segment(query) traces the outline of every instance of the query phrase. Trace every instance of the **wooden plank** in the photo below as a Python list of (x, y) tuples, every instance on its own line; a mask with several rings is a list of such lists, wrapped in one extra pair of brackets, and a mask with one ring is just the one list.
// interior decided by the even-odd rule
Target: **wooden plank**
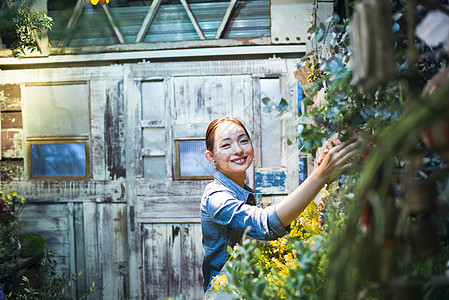
[[(181, 247), (182, 233), (183, 235), (182, 229), (185, 224), (167, 224), (168, 245), (167, 258), (168, 275), (166, 279), (167, 279), (168, 296), (174, 298), (182, 293), (182, 288), (181, 275), (182, 271), (182, 262), (186, 259), (185, 254)], [(184, 297), (188, 296), (183, 294)]]
[(29, 202), (19, 217), (22, 226), (21, 231), (24, 232), (35, 232), (41, 235), (45, 239), (47, 250), (54, 251), (54, 257), (57, 263), (56, 269), (59, 274), (69, 274), (71, 270), (71, 253), (70, 245), (69, 220), (70, 216), (66, 203), (54, 204), (43, 204), (37, 205)]
[(167, 296), (174, 297), (181, 295), (187, 299), (199, 299), (203, 296), (201, 266), (202, 258), (201, 237), (200, 224), (185, 224), (175, 223), (171, 224), (143, 224), (143, 235), (142, 249), (144, 270), (144, 299), (165, 299)]
[(21, 129), (23, 128), (22, 117), (22, 112), (18, 112), (14, 111), (14, 112), (3, 111), (2, 113), (1, 111), (1, 128), (2, 130), (9, 129)]
[(105, 128), (106, 157), (106, 161), (108, 174), (108, 178), (113, 179), (125, 177), (125, 155), (124, 118), (124, 108), (123, 85), (123, 80), (115, 82), (109, 82), (106, 87)]
[(107, 17), (108, 21), (112, 28), (120, 44), (125, 44), (125, 41), (122, 33), (120, 29), (116, 23), (111, 13), (110, 9), (108, 5), (102, 5), (104, 11)]
[(106, 174), (105, 139), (105, 121), (104, 117), (91, 117), (91, 153), (92, 157), (91, 172), (93, 180), (106, 180)]
[(181, 2), (188, 15), (189, 18), (197, 33), (201, 40), (204, 40), (205, 38), (205, 37), (196, 19), (191, 10), (189, 5), (186, 0), (181, 0)]
[(168, 245), (167, 224), (145, 224), (143, 227), (143, 235), (144, 239), (142, 242), (144, 249), (142, 250), (143, 258), (143, 275), (144, 299), (166, 299), (168, 296), (168, 266), (167, 247)]
[(1, 149), (1, 157), (6, 159), (11, 158), (23, 158), (23, 133), (22, 129), (10, 129), (8, 130), (1, 130), (1, 143), (0, 141)]
[(232, 115), (232, 107), (233, 103), (232, 94), (232, 76), (202, 76), (200, 77), (178, 77), (174, 79), (174, 110), (173, 114), (174, 124), (187, 124), (198, 123), (202, 124), (207, 123), (217, 118), (229, 115)]
[(182, 280), (181, 287), (182, 294), (188, 299), (196, 299), (203, 294), (202, 283), (203, 281), (201, 268), (202, 264), (201, 229), (199, 224), (183, 224), (181, 228), (183, 232), (181, 236), (181, 251), (182, 255), (181, 264), (181, 276)]
[(217, 30), (215, 37), (215, 39), (217, 39), (221, 38), (221, 36), (225, 28), (228, 23), (233, 10), (237, 2), (237, 0), (231, 0), (224, 16)]
[(84, 180), (82, 181), (11, 181), (7, 182), (3, 181), (0, 182), (0, 188), (4, 190), (15, 190), (22, 196), (26, 198), (29, 203), (47, 203), (52, 202), (56, 203), (67, 202), (88, 202), (96, 200), (100, 202), (124, 202), (124, 192), (122, 186), (122, 181), (118, 180), (112, 181), (104, 181)]
[[(84, 236), (88, 238), (84, 238), (85, 250), (85, 257), (84, 259), (86, 263), (85, 276), (88, 287), (94, 281), (96, 286), (102, 287), (102, 283), (100, 280), (99, 259), (97, 225), (97, 219), (96, 202), (89, 202), (83, 204), (83, 220)], [(96, 292), (88, 296), (87, 300), (88, 299), (94, 300), (95, 299), (100, 299), (101, 291), (96, 291)]]
[(123, 245), (127, 245), (129, 251), (128, 260), (128, 285), (129, 289), (128, 294), (130, 299), (142, 299), (142, 281), (141, 244), (140, 231), (135, 217), (136, 187), (136, 176), (142, 172), (141, 168), (141, 157), (137, 154), (141, 148), (141, 132), (138, 126), (140, 121), (141, 112), (138, 105), (141, 100), (139, 91), (141, 86), (139, 81), (134, 81), (131, 75), (131, 66), (127, 64), (124, 68), (124, 100), (125, 104), (124, 109), (125, 119), (126, 123), (125, 128), (125, 150), (126, 148), (125, 164), (127, 170), (134, 170), (134, 172), (128, 172), (125, 181), (126, 188), (125, 193), (125, 198), (128, 204), (127, 209), (128, 215), (123, 216), (127, 223), (128, 229), (128, 241)]
[(40, 83), (47, 84), (57, 82), (75, 82), (101, 79), (106, 78), (109, 80), (119, 80), (123, 78), (123, 65), (108, 65), (110, 66), (96, 67), (92, 67), (54, 68), (50, 68), (11, 70), (0, 72), (0, 82), (7, 84), (18, 84), (16, 83), (33, 84)]
[(1, 105), (0, 110), (1, 108), (1, 112), (12, 111), (21, 111), (21, 89), (20, 84), (0, 84), (0, 93), (3, 92), (3, 97), (5, 98), (5, 102)]
[[(287, 190), (289, 194), (297, 187), (300, 180), (298, 169), (300, 156), (302, 156), (298, 148), (298, 129), (294, 126), (287, 126), (286, 135), (291, 140), (292, 144), (288, 146), (287, 139), (283, 140), (285, 160), (281, 162), (287, 167)], [(285, 82), (283, 85), (285, 88), (285, 98), (289, 104), (289, 110), (295, 115), (298, 110), (298, 80), (293, 75), (298, 66), (291, 61), (286, 61), (287, 71), (284, 78)], [(291, 122), (293, 118), (289, 118), (283, 122), (285, 122), (284, 126)]]
[(180, 196), (201, 197), (202, 194), (205, 188), (208, 183), (212, 182), (212, 180), (185, 180), (175, 181), (164, 179), (153, 179), (149, 180), (145, 179), (138, 179), (136, 183), (136, 197), (143, 197), (152, 195), (157, 196), (163, 195), (168, 196)]
[[(70, 273), (68, 274), (72, 274), (73, 272), (77, 273), (76, 264), (76, 246), (74, 222), (74, 204), (72, 203), (67, 203), (68, 225), (68, 231), (69, 251), (68, 250), (69, 257), (69, 267)], [(71, 286), (70, 290), (72, 290), (70, 292), (72, 296), (76, 295), (76, 284)]]
[(76, 258), (75, 262), (76, 272), (82, 271), (84, 275), (76, 281), (76, 288), (78, 292), (82, 292), (87, 290), (91, 283), (88, 283), (85, 276), (86, 268), (85, 236), (84, 233), (84, 209), (82, 203), (74, 203), (74, 231), (76, 235), (74, 254), (75, 258)]
[(150, 7), (148, 12), (135, 39), (135, 43), (139, 43), (143, 41), (148, 30), (151, 25), (158, 10), (162, 0), (153, 0)]
[[(193, 76), (216, 75), (245, 74), (279, 74), (288, 72), (285, 64), (296, 63), (296, 59), (274, 60), (262, 59), (264, 60), (249, 59), (247, 60), (197, 61), (182, 62), (146, 63), (135, 64), (131, 66), (133, 78), (150, 78), (170, 76)], [(4, 84), (10, 84), (40, 82), (54, 82), (56, 78), (59, 81), (67, 81), (90, 80), (102, 78), (108, 78), (108, 80), (118, 80), (123, 78), (123, 70), (124, 66), (115, 64), (107, 66), (97, 67), (50, 68), (34, 69), (10, 70), (0, 72), (0, 81)]]
[(141, 152), (141, 156), (144, 156), (148, 157), (152, 156), (153, 157), (165, 157), (167, 152), (160, 149), (155, 149), (143, 148)]
[(126, 205), (122, 204), (100, 204), (99, 213), (100, 220), (99, 225), (100, 238), (101, 270), (103, 285), (103, 295), (104, 299), (129, 299), (129, 288), (128, 259), (128, 250), (126, 246), (127, 242), (127, 220)]
[(287, 194), (287, 170), (284, 168), (260, 168), (255, 170), (255, 181), (256, 193), (267, 194)]
[(186, 224), (175, 223), (171, 224), (142, 224), (142, 244), (144, 287), (144, 299), (166, 299), (167, 296), (174, 297), (181, 295), (187, 299), (199, 299), (203, 296), (202, 283), (201, 266), (202, 258), (201, 237), (200, 224)]
[(159, 196), (140, 198), (137, 205), (137, 216), (140, 221), (145, 220), (149, 220), (153, 218), (169, 218), (173, 216), (188, 218), (200, 218), (200, 206), (201, 197), (171, 196), (159, 195)]
[[(127, 139), (127, 153), (131, 153), (132, 150), (135, 155), (135, 159), (127, 161), (127, 168), (129, 168), (128, 162), (132, 165), (135, 171), (131, 180), (135, 185), (135, 176), (143, 176), (143, 157), (136, 154), (142, 152), (142, 134), (141, 129), (137, 126), (141, 122), (142, 110), (140, 103), (142, 98), (141, 93), (142, 88), (141, 81), (133, 80), (135, 81), (127, 80), (126, 81), (127, 76), (131, 80), (132, 71), (130, 66), (126, 69), (129, 75), (124, 77), (127, 84), (125, 87), (125, 97), (128, 97), (126, 102), (125, 102), (128, 108), (126, 113), (127, 113), (129, 123), (127, 129), (129, 132), (129, 136), (135, 139)], [(127, 175), (127, 180), (129, 177)]]
[(92, 179), (97, 180), (106, 180), (106, 166), (105, 147), (106, 143), (105, 138), (105, 134), (106, 130), (105, 125), (105, 112), (106, 96), (105, 89), (106, 81), (102, 80), (96, 80), (91, 82), (90, 87), (90, 104), (91, 142), (91, 154), (92, 160), (91, 169)]
[(73, 11), (66, 28), (62, 39), (58, 42), (58, 47), (63, 47), (67, 45), (71, 38), (75, 30), (77, 24), (84, 8), (85, 3), (81, 0), (78, 0)]

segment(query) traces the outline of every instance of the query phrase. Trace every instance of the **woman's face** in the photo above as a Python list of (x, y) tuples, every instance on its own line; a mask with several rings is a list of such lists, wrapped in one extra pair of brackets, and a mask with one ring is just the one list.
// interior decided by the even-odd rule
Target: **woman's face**
[(253, 147), (251, 142), (244, 129), (238, 125), (232, 122), (223, 122), (215, 132), (213, 153), (211, 154), (217, 169), (225, 174), (238, 173), (245, 172), (251, 164), (253, 160)]

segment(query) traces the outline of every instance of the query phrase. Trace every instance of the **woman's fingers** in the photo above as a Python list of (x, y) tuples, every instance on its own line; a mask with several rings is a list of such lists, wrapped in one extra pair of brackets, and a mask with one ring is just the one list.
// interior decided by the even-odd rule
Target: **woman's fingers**
[(352, 167), (352, 159), (357, 156), (360, 151), (361, 142), (356, 140), (348, 140), (334, 147), (330, 150), (328, 156), (330, 153), (330, 159), (334, 161), (335, 166), (334, 171), (337, 175), (347, 170)]

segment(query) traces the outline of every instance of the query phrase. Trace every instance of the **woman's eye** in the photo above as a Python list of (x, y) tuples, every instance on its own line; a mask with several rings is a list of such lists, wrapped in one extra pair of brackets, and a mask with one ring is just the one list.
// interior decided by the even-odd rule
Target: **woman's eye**
[(245, 144), (249, 142), (249, 140), (247, 139), (242, 139), (240, 142), (243, 144)]
[(220, 147), (223, 148), (229, 148), (230, 146), (230, 144), (224, 144)]

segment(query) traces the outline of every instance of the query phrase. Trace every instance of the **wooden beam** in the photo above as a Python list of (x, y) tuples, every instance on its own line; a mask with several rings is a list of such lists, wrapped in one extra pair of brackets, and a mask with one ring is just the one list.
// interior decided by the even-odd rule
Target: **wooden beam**
[(122, 33), (120, 29), (115, 22), (112, 16), (109, 6), (107, 4), (103, 4), (105, 5), (102, 5), (103, 9), (114, 32), (120, 43), (121, 44), (125, 44), (125, 41)]
[(160, 5), (162, 0), (153, 0), (153, 1), (147, 14), (138, 33), (136, 37), (135, 43), (139, 43), (142, 42), (148, 30), (152, 23)]
[(224, 30), (224, 29), (228, 22), (230, 18), (232, 12), (237, 2), (237, 0), (231, 0), (231, 2), (230, 2), (226, 12), (218, 29), (215, 36), (215, 39), (219, 39), (221, 36)]
[(58, 47), (63, 47), (67, 45), (71, 38), (75, 28), (78, 23), (79, 19), (84, 8), (85, 2), (81, 0), (78, 0), (73, 11), (66, 28), (62, 38), (58, 43)]
[(186, 0), (181, 0), (181, 2), (188, 15), (190, 20), (194, 27), (201, 40), (204, 40), (205, 38), (205, 37), (202, 31), (189, 6)]

